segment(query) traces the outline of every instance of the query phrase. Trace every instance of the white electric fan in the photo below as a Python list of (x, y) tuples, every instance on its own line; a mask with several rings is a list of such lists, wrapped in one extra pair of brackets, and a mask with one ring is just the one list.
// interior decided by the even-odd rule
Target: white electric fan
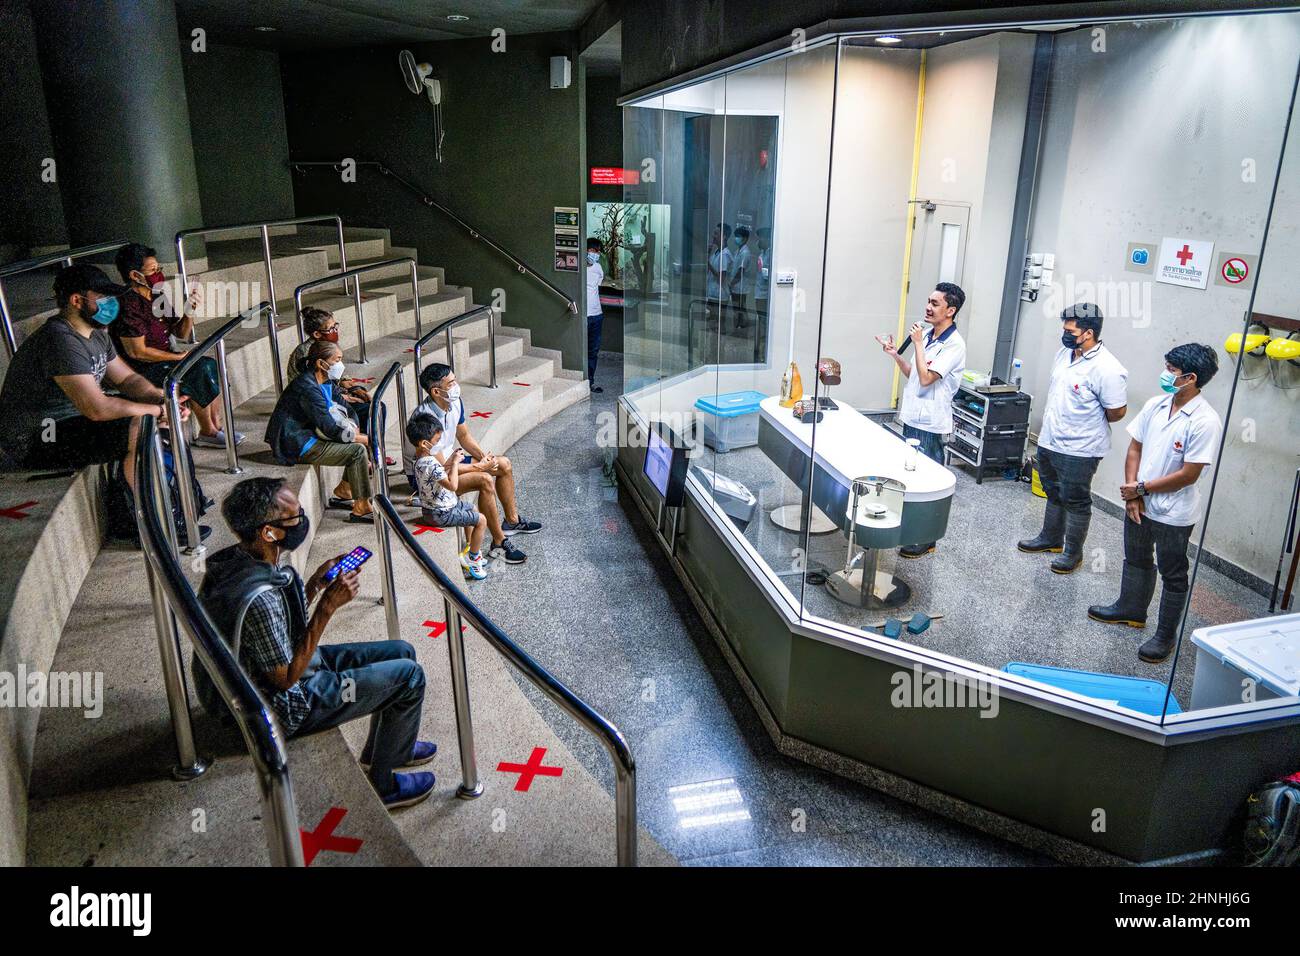
[(408, 50), (402, 50), (399, 54), (399, 65), (405, 84), (410, 92), (417, 95), (424, 91), (433, 107), (435, 115), (434, 126), (435, 156), (438, 162), (442, 162), (442, 146), (445, 133), (442, 117), (442, 97), (440, 80), (432, 78), (433, 67), (427, 63), (417, 63), (413, 54)]

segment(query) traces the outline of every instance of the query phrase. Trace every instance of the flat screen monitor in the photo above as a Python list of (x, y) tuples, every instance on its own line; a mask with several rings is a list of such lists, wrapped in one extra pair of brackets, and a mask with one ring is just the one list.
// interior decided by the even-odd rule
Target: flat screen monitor
[(687, 447), (677, 439), (670, 430), (661, 424), (653, 423), (648, 430), (647, 445), (643, 470), (648, 480), (664, 499), (667, 506), (676, 507), (682, 505), (687, 471)]

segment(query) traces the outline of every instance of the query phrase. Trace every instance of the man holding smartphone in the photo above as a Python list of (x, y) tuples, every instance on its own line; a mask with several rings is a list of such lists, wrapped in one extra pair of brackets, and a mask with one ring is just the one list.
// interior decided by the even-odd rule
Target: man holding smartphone
[[(397, 773), (432, 761), (437, 745), (417, 739), (426, 680), (411, 644), (398, 640), (321, 645), (322, 635), (335, 613), (357, 595), (360, 567), (331, 576), (331, 571), (347, 554), (323, 563), (304, 583), (286, 557), (305, 542), (311, 525), (296, 496), (282, 479), (258, 477), (238, 482), (221, 506), (223, 516), (239, 540), (209, 557), (198, 598), (222, 635), (232, 641), (241, 666), (267, 698), (288, 737), (313, 733), (370, 715), (370, 734), (359, 758), (374, 788), (390, 810), (424, 801), (435, 789), (432, 772)], [(192, 666), (195, 685), (206, 710), (221, 717), (226, 707), (197, 656)]]

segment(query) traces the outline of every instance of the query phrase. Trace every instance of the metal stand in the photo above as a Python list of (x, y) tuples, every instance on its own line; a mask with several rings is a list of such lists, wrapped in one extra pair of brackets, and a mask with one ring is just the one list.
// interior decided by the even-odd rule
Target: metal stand
[[(804, 504), (798, 504), (777, 506), (769, 515), (773, 523), (784, 530), (794, 533), (802, 533), (805, 525), (805, 513)], [(819, 509), (813, 509), (806, 521), (809, 534), (825, 534), (836, 530), (837, 526)]]
[(825, 587), (830, 595), (845, 604), (873, 610), (898, 607), (910, 600), (912, 594), (910, 586), (893, 575), (892, 568), (881, 569), (881, 563), (892, 563), (893, 557), (890, 551), (887, 562), (882, 562), (882, 551), (878, 549), (862, 549), (856, 557), (849, 560), (844, 569), (828, 576)]

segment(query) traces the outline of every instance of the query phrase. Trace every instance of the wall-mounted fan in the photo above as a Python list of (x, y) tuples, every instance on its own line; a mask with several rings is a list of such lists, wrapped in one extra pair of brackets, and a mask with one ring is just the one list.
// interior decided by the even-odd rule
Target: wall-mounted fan
[(406, 86), (410, 92), (417, 95), (424, 91), (434, 109), (434, 128), (435, 156), (438, 162), (442, 162), (442, 146), (445, 133), (442, 116), (442, 94), (440, 81), (432, 77), (433, 67), (427, 63), (417, 63), (411, 51), (403, 49), (399, 54), (399, 66)]

